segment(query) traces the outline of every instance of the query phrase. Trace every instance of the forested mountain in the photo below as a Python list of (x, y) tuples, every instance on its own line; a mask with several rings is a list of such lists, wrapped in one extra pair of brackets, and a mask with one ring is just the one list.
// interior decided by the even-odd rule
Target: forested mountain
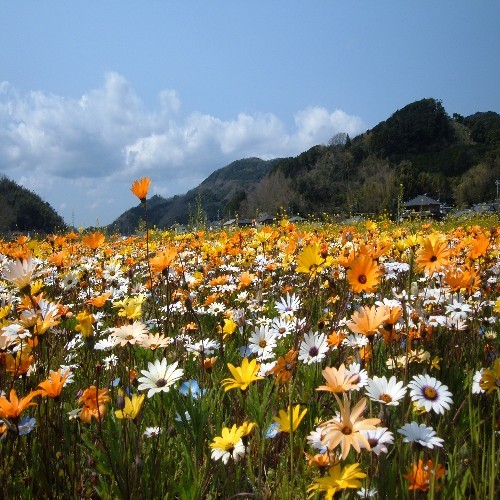
[[(428, 98), (409, 104), (370, 130), (352, 139), (346, 134), (338, 134), (326, 145), (317, 145), (295, 157), (268, 161), (252, 158), (237, 161), (215, 172), (196, 188), (184, 195), (166, 199), (156, 196), (148, 202), (150, 224), (165, 228), (176, 222), (184, 224), (192, 217), (202, 214), (209, 220), (232, 217), (236, 214), (244, 218), (252, 218), (263, 212), (275, 214), (284, 210), (290, 214), (337, 214), (395, 212), (398, 200), (408, 200), (422, 193), (459, 207), (495, 199), (496, 193), (495, 181), (500, 178), (500, 115), (494, 112), (477, 113), (467, 117), (456, 114), (450, 117), (439, 100)], [(128, 232), (136, 228), (139, 221), (144, 215), (143, 207), (138, 206), (122, 214), (113, 225), (114, 229)]]
[(283, 159), (277, 163), (270, 174), (259, 183), (240, 205), (240, 214), (247, 218), (257, 211), (276, 212), (281, 206), (289, 212), (305, 214), (334, 213), (378, 213), (385, 210), (395, 212), (398, 198), (406, 200), (423, 193), (445, 202), (460, 206), (496, 199), (495, 181), (500, 178), (500, 115), (492, 112), (478, 113), (466, 118), (456, 114), (449, 118), (440, 101), (433, 99), (423, 99), (396, 111), (390, 118), (352, 140), (344, 134), (333, 138), (329, 145), (318, 145), (294, 158)]
[(34, 231), (44, 233), (51, 233), (61, 229), (66, 229), (66, 225), (63, 220), (48, 203), (42, 200), (39, 196), (5, 177), (3, 175), (0, 179), (0, 233), (4, 235), (10, 233), (17, 231)]
[[(168, 227), (176, 223), (186, 224), (192, 219), (198, 219), (202, 217), (209, 220), (234, 217), (239, 209), (241, 203), (246, 197), (248, 193), (253, 191), (258, 182), (265, 178), (279, 160), (271, 160), (267, 161), (256, 158), (249, 158), (236, 161), (214, 172), (198, 186), (183, 195), (178, 195), (167, 199), (157, 195), (148, 200), (148, 221), (150, 225), (162, 228)], [(144, 217), (144, 207), (138, 205), (124, 213), (109, 226), (110, 231), (133, 232)]]

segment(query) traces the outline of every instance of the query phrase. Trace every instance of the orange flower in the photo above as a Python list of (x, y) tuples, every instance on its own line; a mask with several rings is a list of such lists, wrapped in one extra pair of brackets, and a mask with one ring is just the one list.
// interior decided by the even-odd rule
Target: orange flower
[(305, 455), (308, 461), (308, 466), (311, 467), (314, 465), (320, 467), (327, 467), (335, 464), (331, 464), (330, 459), (330, 453), (326, 452), (322, 454), (310, 455), (308, 453), (304, 452)]
[(105, 236), (102, 234), (98, 232), (94, 232), (83, 237), (82, 239), (82, 243), (87, 246), (93, 249), (97, 249), (98, 248), (103, 244), (105, 240)]
[(251, 284), (255, 277), (256, 276), (248, 272), (244, 272), (240, 275), (239, 279), (239, 283), (238, 288), (240, 289), (248, 286)]
[[(417, 490), (428, 491), (432, 480), (437, 481), (447, 472), (441, 464), (434, 465), (434, 461), (429, 460), (424, 464), (423, 460), (419, 458), (418, 465), (409, 466), (408, 474), (402, 475), (410, 481), (409, 490)], [(440, 489), (440, 485), (436, 485), (436, 489)]]
[(379, 330), (382, 334), (386, 343), (399, 340), (400, 336), (394, 327), (398, 320), (402, 317), (403, 313), (402, 307), (398, 305), (393, 307), (386, 306), (385, 305), (386, 311), (389, 316), (379, 327)]
[(444, 279), (446, 283), (450, 288), (451, 291), (459, 291), (464, 288), (468, 293), (472, 293), (479, 288), (479, 281), (477, 273), (474, 269), (467, 268), (462, 271), (459, 269), (451, 271), (446, 274)]
[(61, 252), (54, 253), (47, 258), (47, 261), (51, 262), (54, 266), (59, 267), (63, 267), (64, 265), (65, 260), (67, 260), (68, 256), (68, 254), (64, 251), (59, 251)]
[(150, 264), (152, 269), (155, 273), (160, 273), (171, 266), (173, 262), (177, 255), (177, 250), (170, 248), (168, 248), (163, 251), (158, 252), (155, 257), (150, 260)]
[(321, 371), (326, 381), (326, 385), (319, 386), (316, 390), (319, 391), (326, 391), (336, 393), (343, 393), (357, 388), (358, 374), (349, 375), (344, 364), (341, 364), (339, 368), (337, 369), (333, 367), (327, 367)]
[(332, 331), (332, 333), (328, 336), (327, 341), (329, 346), (332, 347), (338, 347), (344, 339), (346, 337), (339, 331)]
[(203, 366), (205, 370), (210, 371), (217, 360), (218, 358), (216, 355), (215, 357), (207, 358), (203, 358)]
[(89, 424), (93, 416), (97, 421), (104, 417), (106, 411), (106, 407), (105, 403), (109, 402), (110, 400), (107, 389), (97, 389), (93, 384), (83, 392), (78, 401), (83, 407), (80, 413), (80, 419)]
[(471, 249), (470, 248), (469, 255), (471, 259), (477, 259), (478, 257), (485, 256), (488, 247), (490, 242), (488, 238), (484, 234), (480, 233), (475, 236)]
[(291, 349), (284, 357), (280, 356), (278, 359), (276, 364), (268, 373), (272, 374), (276, 377), (275, 380), (275, 384), (277, 385), (281, 382), (285, 383), (288, 382), (297, 363), (298, 351)]
[(373, 336), (381, 324), (390, 318), (385, 306), (378, 307), (374, 306), (370, 307), (364, 305), (360, 310), (355, 312), (352, 317), (352, 320), (345, 325), (354, 333), (359, 333), (368, 336)]
[(15, 376), (22, 375), (27, 373), (34, 359), (34, 357), (27, 351), (24, 350), (17, 352), (15, 356), (9, 353), (7, 353), (5, 358), (6, 370), (11, 373)]
[(364, 430), (374, 430), (379, 423), (381, 419), (375, 418), (362, 419), (361, 416), (366, 407), (366, 398), (362, 398), (351, 411), (350, 402), (345, 393), (343, 394), (344, 405), (334, 392), (334, 395), (340, 408), (340, 418), (335, 418), (321, 424), (324, 429), (322, 434), (323, 438), (321, 442), (327, 446), (330, 451), (340, 445), (342, 452), (342, 460), (345, 460), (350, 450), (351, 446), (359, 453), (362, 446), (370, 452), (371, 448), (365, 436), (359, 431)]
[(416, 260), (419, 268), (431, 275), (447, 266), (449, 262), (448, 259), (450, 253), (447, 247), (447, 241), (443, 240), (434, 234), (430, 234), (423, 242), (423, 247), (418, 251)]
[(372, 292), (378, 285), (381, 273), (376, 262), (368, 255), (361, 254), (351, 262), (350, 269), (347, 270), (347, 278), (352, 288), (355, 293), (368, 292)]
[(26, 407), (32, 406), (38, 404), (32, 401), (32, 399), (40, 394), (40, 391), (33, 391), (25, 397), (20, 399), (19, 400), (14, 389), (11, 389), (9, 401), (5, 397), (0, 397), (0, 418), (5, 419), (10, 419), (17, 420)]
[(145, 203), (148, 192), (151, 182), (150, 178), (144, 177), (139, 180), (135, 180), (132, 185), (131, 190), (134, 195), (142, 202), (140, 203)]
[(52, 398), (58, 398), (60, 395), (65, 382), (71, 372), (67, 371), (63, 376), (61, 367), (57, 372), (51, 372), (48, 379), (42, 382), (37, 385), (42, 389), (39, 391), (42, 396), (46, 396)]
[(88, 300), (87, 299), (87, 304), (91, 305), (95, 307), (100, 308), (104, 306), (107, 299), (111, 296), (111, 292), (107, 292), (103, 294)]

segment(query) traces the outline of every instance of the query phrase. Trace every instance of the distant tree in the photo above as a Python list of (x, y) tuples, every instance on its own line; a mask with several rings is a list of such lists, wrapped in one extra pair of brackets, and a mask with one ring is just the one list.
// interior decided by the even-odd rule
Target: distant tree
[(347, 133), (343, 132), (341, 133), (337, 133), (333, 136), (332, 136), (328, 142), (328, 146), (333, 147), (345, 146), (349, 137)]

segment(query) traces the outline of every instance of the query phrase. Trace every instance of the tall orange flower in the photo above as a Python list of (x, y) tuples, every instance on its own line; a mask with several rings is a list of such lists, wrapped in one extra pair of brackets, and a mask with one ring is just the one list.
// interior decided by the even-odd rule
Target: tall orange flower
[(48, 379), (45, 380), (38, 385), (42, 389), (39, 391), (42, 396), (46, 396), (54, 399), (59, 397), (61, 393), (63, 387), (70, 373), (68, 370), (63, 375), (61, 367), (57, 372), (51, 372)]
[(430, 234), (423, 242), (423, 247), (418, 252), (416, 261), (419, 268), (431, 275), (435, 272), (440, 271), (448, 265), (450, 252), (447, 246), (447, 241), (442, 239), (437, 234)]
[(347, 270), (347, 278), (352, 288), (355, 293), (368, 292), (373, 292), (378, 285), (381, 273), (376, 262), (369, 255), (361, 254), (353, 260), (350, 265), (350, 269)]
[(160, 273), (171, 266), (173, 262), (177, 255), (177, 250), (172, 248), (168, 248), (158, 252), (154, 258), (150, 259), (150, 263), (152, 270), (156, 273)]
[(32, 402), (32, 399), (40, 394), (40, 391), (34, 391), (27, 395), (27, 396), (20, 399), (18, 398), (14, 389), (11, 389), (10, 394), (9, 401), (4, 397), (0, 397), (0, 418), (5, 419), (10, 419), (17, 420), (25, 409), (30, 406), (36, 405), (38, 403)]
[[(433, 460), (428, 460), (424, 463), (422, 459), (419, 459), (418, 464), (410, 467), (407, 474), (402, 475), (410, 481), (409, 490), (417, 490), (428, 491), (432, 480), (437, 481), (447, 472), (441, 464), (434, 465)], [(435, 488), (440, 489), (440, 485), (436, 485)]]
[(142, 202), (140, 203), (145, 203), (150, 185), (151, 181), (148, 177), (144, 177), (139, 180), (135, 180), (132, 185), (131, 190), (134, 195)]
[(98, 420), (103, 418), (106, 412), (106, 403), (110, 401), (107, 389), (98, 389), (93, 385), (84, 390), (83, 394), (79, 397), (78, 403), (83, 406), (83, 407), (80, 413), (80, 419), (86, 423), (90, 423), (91, 419), (94, 418)]

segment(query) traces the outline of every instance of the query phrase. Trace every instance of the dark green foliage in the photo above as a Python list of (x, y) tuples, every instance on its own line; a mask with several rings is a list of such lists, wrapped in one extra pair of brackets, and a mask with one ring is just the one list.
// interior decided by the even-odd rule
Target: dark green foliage
[(387, 120), (373, 128), (370, 142), (372, 151), (384, 157), (396, 159), (402, 155), (415, 154), (438, 151), (451, 144), (455, 138), (454, 128), (440, 101), (433, 99), (424, 99), (408, 105), (395, 113)]
[(66, 228), (64, 221), (47, 202), (43, 201), (39, 196), (14, 182), (4, 176), (0, 178), (0, 231), (4, 234), (16, 231), (33, 231), (41, 233), (52, 233)]

